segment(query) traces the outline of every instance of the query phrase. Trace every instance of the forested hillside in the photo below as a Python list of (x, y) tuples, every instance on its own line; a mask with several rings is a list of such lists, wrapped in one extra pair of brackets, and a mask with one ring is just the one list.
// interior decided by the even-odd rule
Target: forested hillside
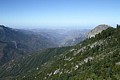
[(27, 31), (25, 32), (21, 30), (17, 29), (13, 29), (5, 26), (4, 25), (0, 25), (0, 65), (2, 65), (7, 62), (11, 61), (11, 60), (22, 56), (27, 54), (28, 53), (32, 53), (32, 52), (47, 48), (56, 47), (57, 47), (57, 45), (49, 39), (44, 36), (40, 35), (41, 34), (37, 35), (32, 33), (33, 32), (28, 33)]
[(91, 38), (87, 39), (72, 47), (54, 48), (49, 49), (41, 51), (39, 51), (35, 54), (26, 56), (21, 59), (17, 61), (11, 61), (11, 62), (0, 67), (0, 74), (1, 80), (120, 80), (120, 27), (118, 24), (116, 29), (111, 27), (104, 30), (100, 33)]

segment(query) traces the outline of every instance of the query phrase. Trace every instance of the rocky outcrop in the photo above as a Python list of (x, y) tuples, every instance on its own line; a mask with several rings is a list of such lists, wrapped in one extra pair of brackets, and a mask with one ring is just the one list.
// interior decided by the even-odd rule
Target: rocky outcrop
[(95, 37), (95, 35), (103, 31), (104, 30), (105, 30), (110, 27), (111, 27), (111, 26), (104, 24), (100, 24), (102, 25), (99, 25), (89, 32), (87, 36), (88, 38)]

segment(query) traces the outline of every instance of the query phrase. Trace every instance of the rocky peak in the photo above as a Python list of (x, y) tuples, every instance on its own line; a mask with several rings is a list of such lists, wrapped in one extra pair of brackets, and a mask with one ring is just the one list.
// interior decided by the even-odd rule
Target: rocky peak
[(110, 27), (111, 27), (111, 26), (104, 24), (100, 24), (102, 25), (99, 25), (89, 32), (87, 36), (89, 37), (87, 38), (95, 37), (95, 35), (103, 31), (104, 30), (105, 30)]

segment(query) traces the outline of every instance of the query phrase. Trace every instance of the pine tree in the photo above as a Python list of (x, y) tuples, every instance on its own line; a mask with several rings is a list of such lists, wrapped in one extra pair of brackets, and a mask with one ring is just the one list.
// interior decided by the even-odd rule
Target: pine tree
[(117, 29), (119, 29), (120, 27), (120, 25), (117, 24)]

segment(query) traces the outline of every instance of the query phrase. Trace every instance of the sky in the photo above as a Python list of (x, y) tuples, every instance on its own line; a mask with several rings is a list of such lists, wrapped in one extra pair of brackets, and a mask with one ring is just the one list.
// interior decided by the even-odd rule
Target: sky
[(113, 26), (120, 23), (120, 10), (119, 3), (120, 5), (120, 0), (0, 0), (0, 24), (12, 27), (19, 28), (85, 28), (83, 29), (93, 28), (98, 25), (101, 24), (107, 24)]

